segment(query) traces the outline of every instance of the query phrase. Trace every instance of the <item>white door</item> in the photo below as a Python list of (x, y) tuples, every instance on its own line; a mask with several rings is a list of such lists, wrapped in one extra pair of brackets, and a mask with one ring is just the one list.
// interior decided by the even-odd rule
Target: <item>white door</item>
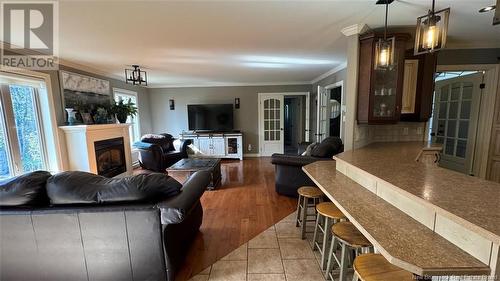
[(324, 87), (318, 86), (317, 109), (317, 123), (316, 138), (317, 136), (316, 142), (320, 142), (324, 139), (329, 136), (329, 124), (328, 107), (329, 99), (328, 94), (328, 90)]
[(440, 162), (440, 166), (468, 174), (473, 174), (473, 162), (475, 146), (478, 114), (480, 104), (481, 94), (480, 84), (484, 81), (482, 72), (473, 74), (436, 82), (433, 122), (431, 136), (431, 142), (443, 145), (443, 149)]
[(284, 120), (283, 106), (284, 100), (284, 95), (273, 94), (271, 95), (261, 95), (259, 103), (261, 118), (259, 118), (261, 124), (259, 124), (260, 132), (259, 131), (260, 139), (260, 152), (261, 156), (270, 156), (274, 153), (284, 153), (284, 136), (283, 132)]

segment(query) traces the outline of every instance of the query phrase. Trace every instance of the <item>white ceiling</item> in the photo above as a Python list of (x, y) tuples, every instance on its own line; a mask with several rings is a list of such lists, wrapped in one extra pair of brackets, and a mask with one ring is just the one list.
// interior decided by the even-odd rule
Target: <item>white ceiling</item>
[[(375, 5), (375, 0), (334, 0), (330, 1), (225, 1), (221, 2), (207, 1), (63, 1), (59, 2), (60, 54), (61, 59), (110, 76), (122, 78), (125, 65), (138, 64), (147, 68), (151, 87), (169, 86), (294, 83), (307, 83), (322, 74), (345, 63), (346, 39), (340, 32), (342, 28), (354, 24), (366, 24), (372, 28), (378, 28), (383, 25), (384, 7)], [(494, 0), (437, 0), (437, 8), (451, 7), (449, 35), (449, 47), (500, 47), (500, 26), (492, 26), (493, 13), (478, 14), (478, 9), (493, 4)], [(425, 14), (430, 4), (431, 0), (396, 0), (389, 8), (389, 25), (400, 26), (414, 26), (417, 16)]]

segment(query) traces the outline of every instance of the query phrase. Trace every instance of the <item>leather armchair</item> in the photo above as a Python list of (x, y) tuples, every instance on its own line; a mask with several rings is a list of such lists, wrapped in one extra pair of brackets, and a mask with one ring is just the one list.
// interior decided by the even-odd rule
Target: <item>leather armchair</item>
[(159, 135), (149, 134), (143, 136), (139, 142), (134, 143), (134, 147), (139, 151), (139, 161), (142, 168), (145, 169), (156, 172), (165, 172), (165, 169), (169, 167), (184, 158), (188, 158), (187, 150), (187, 146), (191, 144), (191, 140), (177, 140), (180, 144), (177, 150), (174, 145), (174, 138), (168, 134), (161, 134)]
[[(32, 182), (38, 182), (44, 178), (49, 182), (45, 174), (38, 174), (36, 179), (26, 183), (25, 189), (31, 192), (19, 192), (19, 180), (15, 180), (15, 187), (0, 183), (0, 191), (6, 191), (11, 194), (0, 205), (0, 269), (0, 280), (161, 280), (174, 281), (176, 272), (183, 261), (195, 236), (198, 232), (203, 218), (203, 211), (200, 199), (209, 183), (210, 175), (208, 171), (200, 171), (192, 175), (182, 187), (177, 195), (166, 198), (158, 198), (154, 201), (119, 202), (111, 204), (72, 204), (50, 205), (48, 201), (13, 206), (12, 203), (36, 199), (31, 196)], [(83, 196), (89, 192), (80, 189), (78, 184), (69, 185), (71, 178), (67, 176), (68, 191), (77, 196)], [(94, 182), (103, 183), (108, 179), (97, 179), (94, 174), (85, 178), (87, 184)], [(131, 191), (131, 181), (125, 181), (113, 183), (115, 188), (119, 185)], [(94, 188), (109, 191), (107, 183)], [(46, 193), (45, 188), (36, 191)]]
[(303, 172), (302, 167), (311, 163), (318, 161), (332, 160), (333, 155), (343, 152), (343, 145), (341, 139), (337, 137), (329, 137), (324, 140), (313, 149), (312, 156), (304, 156), (300, 155), (310, 143), (303, 143), (299, 144), (299, 155), (273, 154), (271, 161), (275, 166), (275, 191), (280, 194), (291, 197), (298, 197), (297, 189), (302, 186), (307, 185), (312, 186), (316, 186), (314, 182)]

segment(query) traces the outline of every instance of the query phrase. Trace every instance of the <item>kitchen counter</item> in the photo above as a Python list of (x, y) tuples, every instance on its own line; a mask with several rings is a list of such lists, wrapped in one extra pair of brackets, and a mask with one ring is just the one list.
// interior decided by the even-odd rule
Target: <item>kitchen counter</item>
[[(345, 152), (335, 156), (335, 164), (319, 162), (304, 167), (304, 171), (311, 177), (332, 201), (338, 200), (339, 207), (353, 213), (353, 218), (366, 235), (382, 248), (381, 252), (393, 263), (417, 274), (441, 275), (445, 271), (459, 275), (464, 275), (468, 265), (477, 270), (476, 274), (484, 274), (485, 264), (493, 275), (500, 270), (500, 184), (465, 175), (433, 165), (414, 161), (416, 157), (427, 144), (420, 142), (401, 142), (399, 143), (374, 143), (359, 149)], [(355, 210), (351, 201), (362, 196), (365, 203), (373, 205), (371, 211), (365, 210), (366, 214)], [(370, 222), (376, 221), (380, 224), (379, 216), (391, 222), (380, 229)], [(475, 263), (458, 253), (451, 250), (449, 244), (481, 264)], [(355, 195), (348, 201), (342, 190), (347, 188)], [(396, 251), (398, 247), (390, 244), (392, 239), (396, 245), (401, 242), (400, 252)], [(411, 255), (405, 257), (404, 252), (410, 252), (417, 259), (412, 259)], [(410, 241), (407, 235), (414, 236), (415, 241)], [(456, 263), (456, 271), (452, 270), (452, 263)], [(437, 253), (430, 250), (438, 245)], [(425, 255), (426, 251), (430, 253), (427, 261)], [(418, 251), (423, 248), (428, 249), (422, 253)], [(384, 230), (394, 231), (388, 233)]]
[(308, 165), (303, 168), (305, 172), (339, 208), (348, 218), (383, 255), (390, 262), (404, 269), (421, 276), (428, 275), (487, 275), (491, 269), (486, 265), (451, 243), (422, 224), (416, 221), (392, 205), (336, 170), (336, 161), (319, 161)]

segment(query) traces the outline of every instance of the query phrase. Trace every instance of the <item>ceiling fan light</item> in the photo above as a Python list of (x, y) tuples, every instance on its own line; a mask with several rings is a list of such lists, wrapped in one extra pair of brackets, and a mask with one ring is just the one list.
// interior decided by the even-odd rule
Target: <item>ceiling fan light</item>
[(416, 55), (434, 52), (444, 48), (446, 44), (448, 25), (449, 20), (450, 8), (448, 8), (435, 12), (430, 10), (428, 14), (417, 18), (416, 36), (415, 40), (414, 53)]

